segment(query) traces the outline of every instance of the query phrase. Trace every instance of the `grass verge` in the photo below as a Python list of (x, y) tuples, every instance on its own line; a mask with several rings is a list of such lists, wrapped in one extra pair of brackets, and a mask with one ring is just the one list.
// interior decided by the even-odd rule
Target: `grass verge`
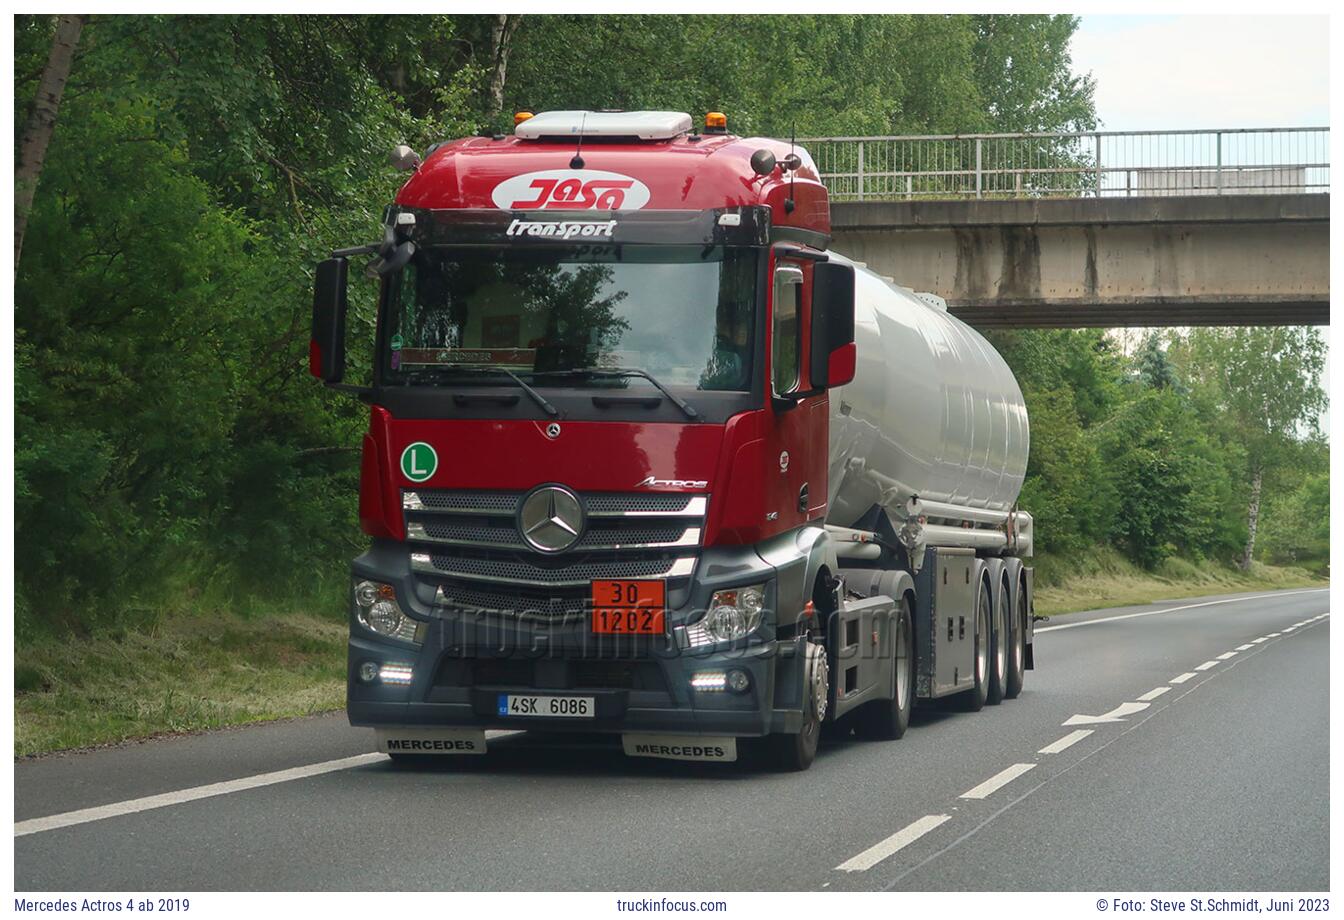
[(1276, 567), (1253, 562), (1250, 572), (1211, 562), (1197, 563), (1177, 558), (1169, 559), (1153, 572), (1138, 568), (1114, 552), (1102, 550), (1063, 560), (1047, 556), (1036, 559), (1035, 613), (1052, 616), (1081, 611), (1147, 604), (1162, 600), (1253, 591), (1327, 586), (1329, 581), (1302, 568)]
[(229, 613), (172, 615), (144, 628), (103, 630), (84, 637), (21, 639), (15, 652), (15, 756), (111, 743), (167, 732), (185, 732), (328, 711), (344, 706), (346, 631), (345, 620), (304, 615), (274, 615), (246, 619)]

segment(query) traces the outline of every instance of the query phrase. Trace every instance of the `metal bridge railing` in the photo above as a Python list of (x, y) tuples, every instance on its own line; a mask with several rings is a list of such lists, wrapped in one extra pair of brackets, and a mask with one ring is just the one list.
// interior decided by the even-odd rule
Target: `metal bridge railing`
[(812, 156), (834, 200), (1078, 197), (1120, 197), (1329, 192), (1329, 127), (1168, 131), (998, 134), (812, 138), (798, 141)]

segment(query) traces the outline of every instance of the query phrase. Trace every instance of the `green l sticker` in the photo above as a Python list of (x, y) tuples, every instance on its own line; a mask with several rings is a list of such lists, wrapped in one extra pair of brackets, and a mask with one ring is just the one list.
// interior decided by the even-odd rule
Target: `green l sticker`
[(407, 446), (402, 453), (400, 462), (403, 473), (407, 479), (417, 483), (426, 481), (433, 475), (437, 467), (437, 454), (431, 446), (424, 442), (416, 442)]

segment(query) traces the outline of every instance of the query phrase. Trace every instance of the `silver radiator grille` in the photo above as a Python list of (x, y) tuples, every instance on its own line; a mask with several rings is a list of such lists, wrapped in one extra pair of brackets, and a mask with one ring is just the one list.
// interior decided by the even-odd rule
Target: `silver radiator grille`
[(523, 541), (515, 517), (526, 492), (455, 490), (407, 490), (401, 493), (412, 571), (421, 582), (433, 585), (438, 606), (554, 618), (580, 615), (587, 605), (591, 580), (648, 578), (667, 579), (669, 591), (685, 586), (693, 571), (702, 539), (708, 496), (665, 493), (580, 493), (586, 523), (581, 536), (566, 552), (539, 554)]

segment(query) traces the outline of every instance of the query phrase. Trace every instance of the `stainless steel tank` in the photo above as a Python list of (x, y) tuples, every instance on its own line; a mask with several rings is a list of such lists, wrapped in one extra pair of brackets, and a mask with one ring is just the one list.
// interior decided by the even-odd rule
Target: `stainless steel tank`
[(832, 259), (855, 264), (857, 371), (854, 381), (830, 392), (829, 524), (851, 526), (876, 503), (899, 515), (911, 493), (924, 500), (998, 511), (1010, 510), (1019, 495), (1026, 469), (1029, 445), (1028, 418), (1021, 390), (1006, 363), (982, 336), (958, 319), (834, 252)]

